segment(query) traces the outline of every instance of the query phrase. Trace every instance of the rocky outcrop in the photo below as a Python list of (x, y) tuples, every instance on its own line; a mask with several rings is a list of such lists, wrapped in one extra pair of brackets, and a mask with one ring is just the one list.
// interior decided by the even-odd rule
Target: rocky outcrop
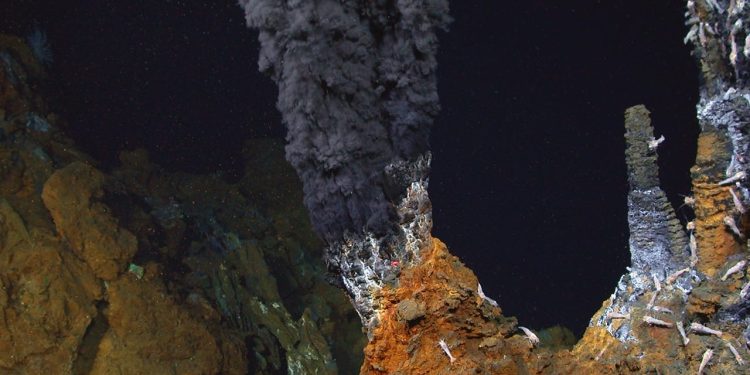
[(116, 220), (108, 211), (107, 206), (97, 201), (103, 199), (104, 174), (90, 166), (80, 162), (75, 162), (58, 170), (47, 179), (42, 192), (42, 200), (52, 216), (57, 231), (71, 247), (74, 252), (86, 262), (98, 278), (109, 281), (116, 279), (119, 273), (124, 271), (137, 250), (137, 241), (135, 236), (128, 231), (119, 227)]
[(92, 374), (155, 373), (211, 374), (215, 373), (240, 374), (247, 365), (245, 357), (234, 357), (230, 355), (244, 352), (241, 343), (228, 341), (231, 345), (221, 347), (219, 340), (225, 337), (215, 337), (200, 317), (191, 315), (189, 311), (174, 300), (159, 282), (156, 273), (150, 273), (142, 279), (133, 274), (105, 283), (106, 300), (102, 302), (102, 315), (92, 327), (88, 337), (91, 346), (95, 346), (96, 353), (90, 360), (89, 368), (78, 367)]
[[(497, 374), (501, 373), (514, 374), (527, 367), (523, 358), (532, 346), (524, 337), (512, 335), (517, 329), (516, 319), (503, 317), (499, 308), (478, 295), (478, 281), (474, 274), (455, 257), (449, 253), (445, 245), (436, 238), (423, 249), (420, 262), (403, 270), (399, 278), (398, 287), (384, 287), (378, 294), (381, 302), (380, 323), (373, 331), (372, 339), (365, 350), (365, 359), (361, 373), (368, 374), (420, 373), (429, 374), (445, 374), (475, 371)], [(447, 350), (441, 347), (440, 341), (445, 343)]]
[(54, 234), (47, 230), (32, 226), (28, 226), (23, 214), (13, 207), (7, 199), (0, 198), (0, 285), (0, 369), (7, 373), (39, 373), (60, 374), (69, 373), (78, 356), (78, 349), (90, 325), (98, 313), (95, 302), (104, 295), (101, 285), (86, 264), (64, 249), (64, 245)]
[[(94, 161), (78, 151), (64, 133), (65, 122), (49, 111), (39, 92), (44, 88), (44, 70), (21, 39), (0, 35), (0, 373), (7, 374), (157, 374), (168, 373), (193, 374), (351, 373), (360, 366), (363, 340), (358, 317), (342, 292), (326, 283), (321, 253), (322, 245), (311, 230), (301, 199), (302, 191), (294, 173), (284, 161), (281, 141), (271, 140), (248, 141), (246, 175), (238, 183), (228, 183), (219, 175), (203, 176), (168, 172), (151, 163), (144, 151), (123, 152), (120, 165), (106, 172)], [(282, 184), (284, 196), (276, 198)]]

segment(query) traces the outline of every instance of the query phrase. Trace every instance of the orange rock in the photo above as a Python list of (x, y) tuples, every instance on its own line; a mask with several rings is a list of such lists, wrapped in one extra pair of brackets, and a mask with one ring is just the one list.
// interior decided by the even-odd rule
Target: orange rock
[(86, 265), (69, 252), (61, 251), (62, 245), (52, 236), (42, 231), (27, 229), (19, 213), (4, 200), (0, 198), (0, 323), (0, 373), (55, 374), (66, 373), (77, 356), (77, 351), (90, 323), (97, 314), (94, 301), (102, 296), (100, 286)]
[(699, 137), (696, 164), (691, 170), (693, 181), (693, 191), (696, 202), (695, 207), (696, 240), (699, 260), (697, 266), (699, 270), (711, 277), (723, 266), (729, 257), (741, 251), (743, 243), (724, 225), (724, 216), (731, 212), (732, 198), (727, 187), (718, 186), (717, 182), (727, 178), (724, 174), (726, 160), (731, 159), (728, 151), (731, 147), (728, 139), (716, 132), (704, 131)]
[(96, 357), (93, 361), (90, 373), (99, 375), (124, 373), (141, 374), (212, 374), (221, 373), (223, 361), (218, 342), (208, 330), (174, 302), (158, 281), (138, 280), (134, 277), (125, 276), (108, 283), (109, 306), (105, 309), (105, 315), (109, 328), (103, 335), (99, 343)]
[[(422, 250), (422, 262), (402, 271), (397, 288), (385, 287), (381, 292), (380, 325), (374, 330), (372, 339), (365, 350), (365, 360), (361, 370), (361, 374), (391, 374), (398, 373), (421, 374), (440, 374), (467, 373), (476, 369), (483, 369), (492, 373), (514, 373), (518, 370), (516, 361), (508, 359), (526, 354), (531, 347), (525, 340), (518, 340), (511, 346), (506, 339), (515, 328), (515, 320), (502, 317), (500, 309), (478, 298), (476, 291), (477, 281), (475, 275), (454, 256), (449, 253), (443, 243), (434, 238), (432, 246)], [(456, 360), (451, 364), (449, 357), (438, 344), (440, 340), (445, 340)], [(402, 301), (409, 301), (413, 309), (403, 305)], [(414, 319), (404, 319), (405, 313)]]
[(55, 172), (44, 185), (42, 198), (52, 217), (59, 234), (67, 240), (74, 252), (81, 256), (93, 270), (97, 277), (107, 280), (114, 280), (125, 268), (137, 250), (137, 241), (134, 235), (125, 229), (119, 227), (115, 218), (110, 215), (108, 207), (96, 201), (103, 196), (104, 175), (89, 165), (79, 162), (75, 162)]

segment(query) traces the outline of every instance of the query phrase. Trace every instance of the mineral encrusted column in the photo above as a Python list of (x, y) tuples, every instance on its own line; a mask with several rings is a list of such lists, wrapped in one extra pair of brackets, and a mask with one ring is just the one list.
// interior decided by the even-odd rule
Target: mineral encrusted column
[(687, 238), (664, 192), (659, 185), (657, 161), (657, 149), (662, 138), (658, 139), (654, 137), (648, 110), (643, 105), (628, 108), (625, 114), (626, 140), (626, 158), (630, 190), (628, 196), (628, 219), (630, 234), (631, 269), (646, 276), (656, 274), (661, 280), (668, 274), (687, 266)]
[[(744, 0), (688, 0), (686, 16), (689, 31), (684, 41), (694, 44), (693, 54), (700, 64), (702, 77), (697, 115), (701, 130), (695, 166), (691, 170), (696, 221), (688, 223), (688, 252), (683, 251), (684, 237), (659, 189), (655, 161), (658, 142), (647, 125), (645, 109), (636, 107), (629, 110), (626, 116), (628, 173), (631, 189), (629, 196), (630, 249), (632, 256), (632, 266), (619, 282), (614, 294), (595, 315), (588, 330), (573, 353), (596, 353), (594, 348), (605, 347), (595, 358), (611, 364), (619, 358), (637, 358), (638, 365), (627, 366), (631, 372), (649, 372), (700, 373), (709, 368), (712, 373), (746, 373), (749, 335), (750, 287), (746, 265), (748, 258), (746, 241), (748, 190), (748, 138), (750, 115), (750, 96), (747, 67), (750, 62), (750, 9)], [(661, 207), (661, 214), (649, 208)]]
[(687, 25), (691, 27), (685, 42), (692, 42), (694, 47), (693, 53), (701, 66), (702, 82), (697, 110), (701, 134), (699, 138), (696, 164), (691, 170), (694, 194), (698, 203), (695, 208), (696, 218), (695, 222), (698, 253), (698, 269), (710, 276), (714, 276), (733, 255), (746, 252), (745, 223), (747, 219), (744, 208), (750, 203), (747, 176), (750, 171), (750, 156), (748, 148), (750, 125), (750, 91), (748, 87), (750, 56), (750, 6), (743, 0), (689, 0), (687, 4)]
[[(628, 216), (630, 235), (631, 266), (619, 281), (614, 293), (594, 316), (584, 336), (572, 351), (578, 366), (602, 366), (594, 373), (700, 373), (708, 367), (712, 373), (746, 373), (748, 308), (750, 302), (742, 285), (748, 285), (745, 264), (746, 255), (737, 254), (725, 259), (710, 275), (698, 259), (721, 250), (705, 240), (702, 251), (696, 254), (695, 236), (700, 236), (701, 227), (696, 228), (688, 222), (689, 241), (660, 187), (656, 162), (659, 144), (663, 139), (654, 137), (647, 111), (642, 105), (626, 110), (626, 156), (630, 189), (628, 196)], [(704, 206), (711, 206), (717, 216), (734, 215), (729, 205), (715, 206), (715, 197), (695, 194), (697, 212)], [(726, 188), (715, 182), (705, 184), (718, 191)], [(557, 364), (564, 364), (565, 357), (561, 355)], [(696, 174), (693, 168), (694, 178), (705, 178)], [(725, 225), (720, 230), (731, 231)], [(703, 163), (699, 154), (698, 164)]]
[(304, 188), (304, 200), (316, 231), (328, 244), (326, 260), (335, 282), (345, 288), (366, 326), (376, 324), (374, 292), (396, 278), (401, 268), (417, 261), (421, 247), (430, 244), (431, 210), (426, 188), (430, 160), (428, 140), (430, 127), (439, 109), (436, 79), (437, 30), (446, 27), (449, 21), (447, 0), (362, 1), (358, 0), (240, 0), (249, 27), (258, 28), (261, 45), (259, 68), (275, 80), (279, 88), (278, 107), (288, 131), (286, 156), (300, 177)]
[[(695, 221), (688, 224), (688, 252), (683, 251), (684, 237), (658, 187), (657, 171), (654, 165), (658, 140), (653, 138), (651, 130), (639, 131), (633, 121), (645, 116), (645, 109), (630, 109), (627, 116), (628, 140), (628, 168), (631, 190), (629, 197), (630, 248), (633, 262), (630, 272), (621, 279), (615, 292), (593, 319), (591, 327), (577, 348), (582, 352), (602, 337), (596, 328), (603, 327), (619, 341), (610, 348), (641, 353), (639, 361), (658, 369), (665, 368), (664, 362), (672, 363), (670, 372), (697, 371), (703, 358), (714, 370), (732, 373), (743, 367), (750, 321), (746, 264), (748, 256), (746, 241), (748, 192), (750, 97), (747, 68), (750, 61), (750, 7), (742, 0), (688, 0), (686, 16), (689, 29), (685, 41), (694, 43), (693, 54), (700, 63), (702, 77), (697, 115), (701, 130), (695, 166), (691, 170), (693, 182)], [(662, 215), (649, 214), (649, 207), (663, 206)], [(657, 191), (661, 198), (648, 200), (646, 192)], [(651, 167), (640, 172), (638, 165)]]
[[(626, 160), (630, 190), (628, 196), (629, 245), (631, 256), (631, 265), (628, 273), (621, 278), (605, 312), (593, 320), (593, 324), (606, 327), (609, 333), (623, 342), (637, 342), (638, 338), (633, 333), (633, 328), (628, 320), (614, 320), (608, 317), (614, 314), (629, 315), (644, 304), (653, 306), (656, 301), (656, 283), (666, 284), (668, 277), (677, 271), (689, 267), (689, 248), (686, 235), (665, 194), (659, 185), (657, 158), (658, 145), (665, 140), (654, 136), (648, 111), (643, 105), (628, 108), (625, 113), (626, 141)], [(685, 277), (674, 281), (682, 290), (689, 290), (690, 286), (689, 280)], [(649, 302), (643, 302), (653, 296), (655, 298)]]
[[(750, 7), (745, 0), (688, 0), (687, 4), (686, 23), (691, 28), (685, 40), (693, 43), (693, 54), (701, 66), (702, 82), (697, 110), (701, 134), (699, 138), (696, 164), (691, 170), (696, 201), (696, 231), (699, 259), (698, 268), (711, 278), (721, 276), (737, 265), (748, 261), (747, 229), (748, 225), (747, 207), (750, 202), (749, 180), (750, 164), (750, 77)], [(744, 335), (746, 342), (750, 341), (750, 318), (748, 304), (750, 283), (745, 283), (738, 300), (731, 293), (728, 301), (723, 298), (706, 303), (708, 298), (698, 298), (704, 312), (713, 313), (725, 324), (731, 322), (744, 324)], [(740, 266), (740, 274), (745, 270)]]

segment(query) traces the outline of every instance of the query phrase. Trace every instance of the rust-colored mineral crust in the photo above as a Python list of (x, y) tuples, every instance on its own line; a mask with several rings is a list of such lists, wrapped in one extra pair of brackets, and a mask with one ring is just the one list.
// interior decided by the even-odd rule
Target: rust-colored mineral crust
[(58, 233), (64, 237), (72, 247), (74, 252), (87, 262), (97, 276), (105, 280), (113, 280), (122, 272), (137, 250), (137, 239), (132, 233), (119, 227), (116, 221), (111, 215), (107, 206), (99, 202), (103, 195), (104, 175), (92, 167), (83, 163), (75, 162), (57, 171), (46, 181), (42, 194), (42, 198), (55, 223)]
[[(492, 373), (517, 373), (519, 365), (524, 368), (523, 354), (528, 352), (531, 346), (529, 341), (519, 336), (510, 338), (516, 327), (515, 319), (502, 317), (500, 308), (494, 306), (477, 295), (477, 280), (474, 274), (449, 252), (441, 241), (433, 238), (432, 245), (423, 249), (422, 262), (402, 271), (397, 288), (385, 287), (380, 292), (380, 324), (372, 333), (373, 337), (365, 352), (366, 357), (362, 369), (362, 374), (437, 374), (464, 373), (470, 369), (481, 368)], [(453, 363), (438, 343), (442, 340), (446, 343), (451, 354), (456, 359)]]
[[(554, 350), (536, 346), (519, 328), (515, 318), (502, 316), (502, 311), (477, 293), (478, 280), (474, 274), (452, 255), (440, 240), (433, 238), (432, 245), (423, 249), (422, 263), (403, 270), (397, 288), (386, 287), (381, 290), (380, 325), (373, 330), (372, 338), (365, 350), (365, 360), (361, 370), (361, 374), (508, 374), (542, 374), (585, 373), (596, 374), (619, 373), (639, 373), (648, 366), (638, 360), (639, 346), (628, 348), (601, 327), (590, 327), (583, 338), (573, 350)], [(651, 343), (659, 343), (653, 353), (654, 362), (665, 356), (664, 352), (673, 352), (677, 346), (669, 340), (655, 340), (666, 336), (667, 331), (654, 329), (644, 325), (638, 329), (651, 338)], [(455, 358), (453, 362), (440, 345), (441, 339), (445, 342), (451, 355)]]
[(191, 316), (175, 303), (158, 281), (148, 277), (144, 280), (139, 280), (133, 275), (128, 275), (107, 284), (108, 304), (101, 319), (106, 320), (109, 329), (102, 333), (96, 357), (91, 365), (92, 374), (148, 373), (153, 374), (175, 373), (180, 374), (205, 374), (218, 373), (221, 369), (221, 355), (218, 342), (200, 321)]
[(706, 131), (699, 135), (696, 164), (691, 170), (695, 202), (695, 233), (698, 256), (698, 269), (712, 278), (726, 262), (729, 257), (742, 251), (744, 242), (727, 228), (723, 219), (732, 208), (732, 197), (729, 191), (730, 187), (721, 186), (716, 183), (723, 179), (728, 162), (731, 158), (731, 145), (728, 139), (722, 133), (711, 131)]
[[(502, 316), (500, 309), (480, 297), (476, 291), (477, 279), (438, 239), (433, 239), (433, 245), (423, 250), (423, 263), (403, 270), (397, 288), (386, 287), (381, 290), (380, 325), (373, 330), (372, 338), (365, 350), (365, 360), (361, 370), (362, 374), (626, 374), (660, 373), (665, 374), (696, 373), (704, 351), (713, 347), (716, 353), (710, 368), (718, 373), (741, 374), (743, 370), (728, 347), (730, 342), (746, 361), (749, 357), (742, 335), (742, 327), (729, 323), (707, 324), (724, 331), (720, 337), (690, 330), (690, 322), (705, 322), (704, 316), (685, 309), (681, 290), (665, 285), (662, 290), (659, 305), (674, 312), (655, 311), (645, 306), (651, 294), (643, 295), (632, 309), (628, 317), (623, 319), (603, 316), (612, 302), (607, 300), (591, 320), (614, 319), (617, 327), (629, 325), (635, 340), (622, 343), (603, 326), (591, 325), (572, 350), (555, 350), (535, 346), (519, 329), (515, 318)], [(739, 284), (737, 280), (719, 286), (709, 294), (721, 299), (717, 304), (728, 301), (717, 296), (728, 286), (736, 292)], [(682, 324), (689, 342), (686, 346), (676, 325)], [(440, 340), (444, 341), (455, 361), (439, 346)], [(668, 326), (646, 323), (647, 318), (665, 322)]]
[(46, 231), (28, 227), (22, 217), (23, 212), (19, 212), (4, 199), (0, 198), (0, 297), (0, 373), (26, 374), (64, 374), (77, 357), (77, 349), (97, 311), (93, 301), (102, 297), (101, 287), (86, 265), (69, 252), (60, 251), (62, 247), (58, 239)]
[[(452, 255), (440, 240), (433, 238), (432, 245), (422, 250), (423, 263), (403, 270), (397, 288), (386, 287), (381, 290), (380, 325), (373, 331), (372, 339), (365, 350), (365, 360), (361, 370), (361, 374), (467, 374), (472, 373), (495, 374), (525, 374), (596, 373), (610, 373), (623, 364), (622, 354), (615, 339), (598, 326), (587, 333), (585, 344), (577, 346), (573, 353), (567, 350), (554, 351), (537, 347), (519, 329), (515, 318), (502, 316), (502, 311), (477, 293), (478, 280), (474, 274)], [(605, 360), (594, 361), (599, 348), (610, 347)], [(441, 339), (446, 345), (454, 362), (440, 345)]]

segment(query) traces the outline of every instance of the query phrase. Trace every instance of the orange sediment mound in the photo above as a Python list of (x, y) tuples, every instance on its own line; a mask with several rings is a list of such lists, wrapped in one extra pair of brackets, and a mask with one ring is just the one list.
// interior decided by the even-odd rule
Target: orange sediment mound
[[(642, 322), (645, 310), (636, 311), (633, 319), (627, 319), (640, 343), (632, 345), (625, 345), (612, 336), (604, 327), (590, 326), (575, 348), (554, 350), (544, 346), (536, 347), (519, 331), (516, 318), (503, 316), (501, 309), (482, 299), (477, 293), (477, 277), (450, 253), (440, 240), (433, 239), (432, 247), (422, 250), (422, 263), (403, 270), (397, 286), (384, 288), (380, 293), (380, 324), (372, 333), (372, 338), (365, 349), (365, 360), (360, 373), (373, 375), (390, 374), (573, 374), (632, 374), (657, 369), (678, 369), (672, 365), (675, 358), (685, 360), (677, 330), (651, 326)], [(440, 339), (445, 341), (456, 361), (452, 362), (439, 344)], [(601, 315), (610, 303), (606, 300), (601, 309), (594, 315), (594, 319)]]
[[(484, 301), (476, 294), (477, 282), (475, 275), (454, 256), (449, 253), (445, 245), (439, 239), (433, 239), (432, 246), (422, 251), (422, 262), (413, 267), (403, 270), (397, 288), (385, 287), (380, 293), (380, 325), (374, 330), (372, 339), (366, 348), (362, 374), (426, 373), (435, 374), (448, 373), (482, 367), (489, 358), (497, 360), (496, 370), (507, 369), (498, 373), (515, 373), (516, 365), (509, 354), (513, 351), (504, 339), (516, 328), (515, 319), (502, 317), (500, 309)], [(451, 364), (450, 359), (439, 345), (440, 339), (445, 341), (456, 360)]]
[[(458, 258), (450, 254), (444, 243), (434, 238), (432, 246), (423, 250), (421, 263), (403, 270), (396, 287), (386, 287), (380, 293), (380, 324), (372, 333), (372, 338), (365, 350), (365, 360), (360, 374), (457, 374), (474, 373), (497, 374), (549, 374), (582, 371), (592, 373), (604, 373), (624, 364), (619, 360), (608, 364), (593, 360), (601, 348), (608, 344), (614, 349), (619, 343), (604, 330), (587, 332), (587, 339), (572, 352), (565, 350), (553, 351), (546, 348), (536, 348), (518, 329), (516, 318), (503, 316), (501, 309), (482, 299), (477, 293), (478, 279)], [(440, 339), (445, 341), (456, 360), (452, 363), (439, 344)], [(605, 354), (610, 357), (616, 351), (612, 350)]]

